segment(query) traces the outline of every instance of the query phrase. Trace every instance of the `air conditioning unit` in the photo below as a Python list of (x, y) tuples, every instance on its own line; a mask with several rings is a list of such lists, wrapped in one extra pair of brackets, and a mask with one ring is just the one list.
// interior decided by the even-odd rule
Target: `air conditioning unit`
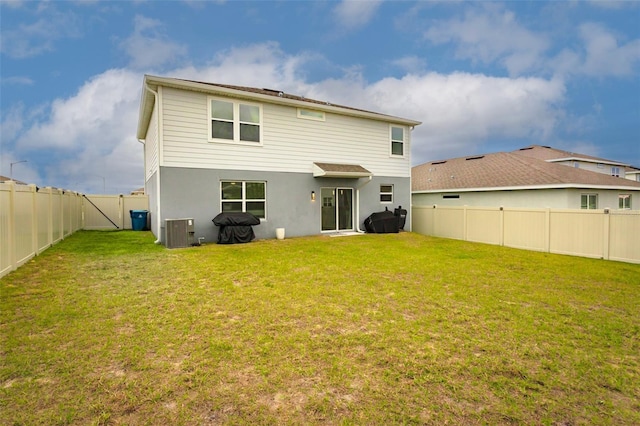
[(183, 219), (166, 219), (165, 234), (165, 244), (167, 248), (179, 248), (191, 246), (194, 242), (194, 236), (195, 232), (194, 227), (194, 220), (191, 218), (185, 218)]

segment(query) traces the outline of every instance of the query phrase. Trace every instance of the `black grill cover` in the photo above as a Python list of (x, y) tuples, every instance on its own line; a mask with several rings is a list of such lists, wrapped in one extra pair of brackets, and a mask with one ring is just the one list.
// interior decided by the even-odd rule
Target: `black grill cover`
[(229, 226), (243, 225), (247, 226), (258, 225), (260, 224), (260, 219), (254, 215), (249, 213), (239, 212), (224, 212), (217, 215), (212, 221), (217, 226)]
[(406, 223), (407, 211), (406, 209), (402, 209), (402, 206), (399, 206), (399, 208), (394, 209), (394, 215), (399, 218), (398, 219), (398, 226), (400, 230), (404, 230), (404, 227)]
[(394, 213), (390, 211), (383, 211), (381, 212), (377, 212), (372, 214), (364, 221), (365, 229), (368, 233), (399, 233), (398, 220), (398, 216), (394, 215)]
[(215, 225), (220, 227), (218, 236), (217, 244), (223, 244), (247, 243), (255, 239), (255, 235), (251, 225), (260, 225), (260, 219), (249, 213), (236, 212), (238, 213), (220, 213), (212, 220)]

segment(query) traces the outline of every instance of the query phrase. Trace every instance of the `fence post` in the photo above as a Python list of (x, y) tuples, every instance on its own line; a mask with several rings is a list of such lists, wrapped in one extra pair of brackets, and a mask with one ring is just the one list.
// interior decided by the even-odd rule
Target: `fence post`
[(550, 244), (551, 246), (550, 235), (551, 235), (550, 224), (551, 209), (548, 206), (545, 211), (545, 229), (544, 240), (545, 248), (546, 252), (550, 253)]
[(13, 271), (17, 269), (16, 252), (16, 245), (15, 238), (16, 240), (15, 217), (15, 182), (11, 180), (4, 183), (9, 185), (8, 228), (8, 243), (10, 271)]
[(610, 209), (605, 207), (603, 214), (604, 218), (603, 223), (603, 259), (609, 260), (610, 252), (609, 248), (610, 232)]
[(38, 251), (38, 220), (37, 197), (37, 188), (35, 184), (28, 185), (30, 190), (31, 202), (31, 209), (32, 215), (31, 228), (31, 251), (35, 256), (39, 254)]
[(463, 240), (466, 241), (468, 240), (467, 235), (468, 226), (467, 225), (467, 205), (464, 205), (463, 208)]
[(500, 235), (499, 240), (499, 244), (500, 246), (504, 246), (504, 232), (505, 234), (504, 225), (504, 207), (500, 205), (499, 209)]
[(120, 230), (124, 230), (124, 201), (123, 194), (119, 194), (118, 198), (119, 208), (119, 220)]

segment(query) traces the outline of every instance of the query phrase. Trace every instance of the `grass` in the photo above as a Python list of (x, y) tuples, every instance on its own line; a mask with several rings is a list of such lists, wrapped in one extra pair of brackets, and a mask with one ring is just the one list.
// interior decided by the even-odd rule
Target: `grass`
[(0, 424), (179, 424), (540, 424), (545, 425), (640, 424), (640, 265), (538, 253), (429, 237), (408, 233), (337, 238), (320, 237), (258, 241), (251, 244), (168, 250), (155, 245), (148, 232), (83, 232), (75, 234), (0, 281)]

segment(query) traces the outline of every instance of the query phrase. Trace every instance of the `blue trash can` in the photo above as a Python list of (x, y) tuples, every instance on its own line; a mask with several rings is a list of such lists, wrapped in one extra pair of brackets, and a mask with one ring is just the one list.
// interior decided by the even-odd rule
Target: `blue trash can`
[(132, 225), (132, 229), (135, 231), (142, 231), (147, 229), (147, 220), (148, 210), (130, 210), (130, 213)]

